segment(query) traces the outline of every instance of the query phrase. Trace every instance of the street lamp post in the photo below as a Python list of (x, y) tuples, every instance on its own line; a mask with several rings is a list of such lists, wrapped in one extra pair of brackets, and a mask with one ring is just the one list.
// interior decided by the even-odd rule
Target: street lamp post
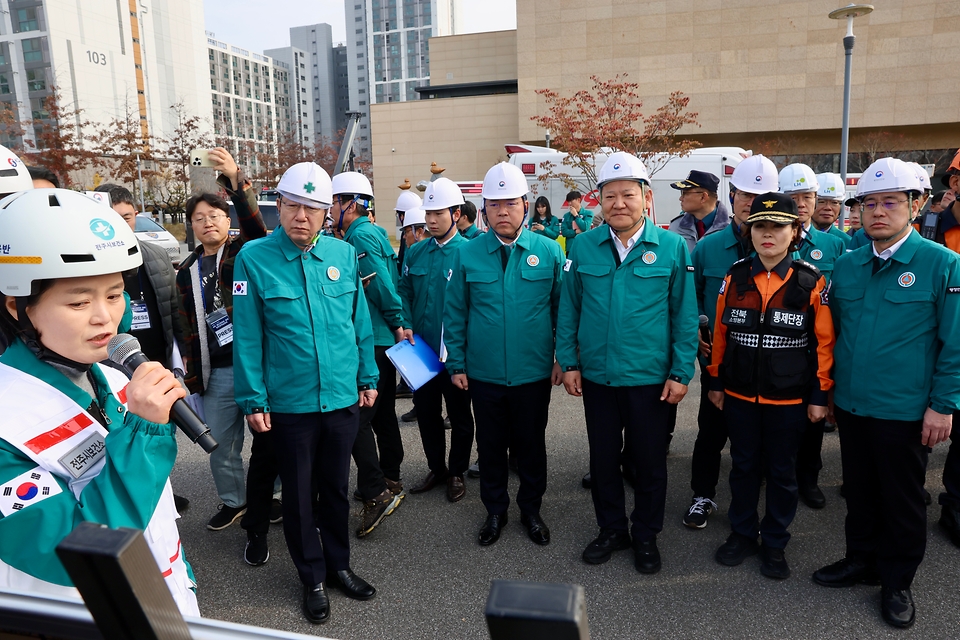
[(140, 213), (144, 213), (145, 207), (144, 200), (143, 183), (141, 167), (141, 158), (139, 152), (135, 152), (136, 159), (138, 172), (138, 185), (139, 189), (140, 209)]
[(828, 13), (829, 18), (837, 20), (847, 19), (847, 31), (843, 41), (845, 52), (844, 97), (843, 105), (840, 171), (844, 184), (846, 184), (848, 153), (849, 129), (849, 118), (851, 87), (851, 72), (852, 56), (855, 40), (853, 32), (853, 21), (857, 17), (869, 14), (874, 10), (874, 6), (866, 4), (860, 5), (851, 4)]

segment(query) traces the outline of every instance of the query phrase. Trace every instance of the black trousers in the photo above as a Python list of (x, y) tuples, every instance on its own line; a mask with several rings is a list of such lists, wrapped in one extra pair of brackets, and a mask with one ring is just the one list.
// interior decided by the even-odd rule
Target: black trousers
[(945, 462), (942, 476), (945, 492), (940, 495), (938, 502), (942, 505), (960, 509), (960, 448), (958, 430), (960, 430), (960, 412), (955, 412), (953, 416), (953, 427), (951, 432), (949, 450)]
[(246, 490), (247, 494), (247, 510), (241, 520), (241, 527), (249, 533), (267, 534), (270, 526), (269, 518), (274, 489), (275, 479), (280, 474), (273, 442), (273, 430), (261, 433), (251, 431), (252, 435), (251, 455), (249, 459)]
[(396, 370), (386, 354), (388, 347), (375, 346), (375, 357), (379, 372), (379, 380), (377, 386), (378, 395), (376, 409), (370, 423), (376, 438), (379, 455), (379, 465), (383, 475), (393, 481), (399, 481), (401, 477), (400, 469), (404, 456), (404, 452), (396, 412)]
[(628, 387), (612, 387), (596, 383), (583, 378), (583, 402), (590, 452), (591, 491), (598, 525), (601, 529), (627, 530), (627, 521), (624, 483), (620, 472), (621, 454), (626, 440), (628, 458), (635, 471), (635, 505), (630, 518), (633, 541), (650, 541), (663, 529), (667, 477), (666, 454), (672, 406), (660, 400), (663, 384)]
[[(729, 434), (732, 465), (730, 474), (731, 500), (728, 515), (734, 532), (753, 539), (759, 534), (764, 545), (771, 548), (784, 549), (791, 536), (787, 530), (796, 515), (798, 500), (798, 488), (795, 469), (798, 445), (807, 423), (805, 404), (778, 405), (749, 402), (725, 395), (723, 412)], [(761, 522), (757, 515), (762, 477), (766, 477), (766, 512)]]
[(711, 376), (702, 370), (700, 379), (701, 391), (698, 418), (698, 432), (692, 455), (691, 486), (694, 497), (714, 498), (719, 480), (722, 452), (728, 438), (727, 429), (723, 413), (709, 400), (708, 396)]
[(818, 484), (819, 471), (823, 468), (821, 453), (824, 431), (825, 419), (814, 423), (806, 420), (805, 427), (800, 439), (796, 461), (796, 473), (798, 486), (814, 486)]
[(908, 589), (925, 554), (926, 538), (926, 510), (923, 493), (928, 451), (921, 443), (922, 421), (886, 420), (859, 416), (836, 407), (835, 412), (838, 422), (847, 510), (845, 523), (846, 557), (876, 561), (883, 586), (895, 589)]
[[(456, 476), (463, 476), (469, 466), (474, 436), (474, 422), (470, 404), (471, 400), (470, 392), (459, 389), (453, 385), (449, 376), (445, 370), (414, 392), (414, 401), (417, 407), (417, 418), (423, 448), (430, 471), (439, 476), (449, 473)], [(446, 436), (443, 417), (443, 400), (445, 400), (451, 426), (450, 448), (448, 462), (446, 454)]]
[(508, 448), (516, 453), (520, 483), (516, 501), (521, 513), (534, 515), (539, 514), (547, 482), (547, 465), (545, 436), (551, 392), (550, 380), (546, 379), (522, 385), (510, 386), (487, 383), (471, 379), (468, 384), (475, 412), (477, 448), (482, 464), (480, 487), (481, 500), (490, 515), (506, 514), (510, 503), (508, 491)]
[(370, 500), (386, 491), (385, 475), (382, 469), (375, 435), (372, 422), (380, 405), (379, 391), (374, 406), (359, 408), (359, 425), (352, 451), (352, 456), (357, 468), (357, 487), (365, 501)]
[(282, 496), (285, 537), (290, 554), (303, 584), (310, 586), (326, 581), (327, 570), (337, 571), (349, 568), (349, 503), (347, 495), (349, 478), (350, 456), (358, 430), (359, 413), (358, 404), (326, 413), (291, 414), (271, 413), (273, 441), (282, 484)]

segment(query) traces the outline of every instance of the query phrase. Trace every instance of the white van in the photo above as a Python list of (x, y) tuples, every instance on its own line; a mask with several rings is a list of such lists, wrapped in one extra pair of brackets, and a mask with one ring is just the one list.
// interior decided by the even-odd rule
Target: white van
[[(671, 183), (685, 179), (692, 169), (713, 173), (720, 179), (718, 195), (722, 202), (729, 202), (729, 182), (734, 170), (744, 158), (752, 156), (752, 152), (738, 147), (712, 147), (696, 149), (684, 157), (661, 155), (655, 156), (647, 162), (649, 168), (655, 171), (650, 180), (654, 195), (654, 209), (650, 214), (655, 223), (666, 229), (672, 220), (680, 215), (679, 191), (669, 187)], [(567, 154), (550, 148), (527, 145), (512, 144), (505, 147), (509, 155), (509, 162), (521, 168), (531, 186), (532, 198), (542, 195), (548, 197), (555, 215), (563, 216), (566, 211), (566, 195), (569, 189), (560, 178), (550, 178), (545, 183), (537, 177), (549, 172), (544, 163), (553, 163), (553, 173), (567, 173), (578, 185), (578, 190), (585, 194), (583, 204), (596, 212), (599, 208), (596, 191), (590, 192), (583, 173), (577, 169), (563, 164), (563, 159)], [(605, 149), (594, 155), (595, 172), (599, 171), (612, 149)]]

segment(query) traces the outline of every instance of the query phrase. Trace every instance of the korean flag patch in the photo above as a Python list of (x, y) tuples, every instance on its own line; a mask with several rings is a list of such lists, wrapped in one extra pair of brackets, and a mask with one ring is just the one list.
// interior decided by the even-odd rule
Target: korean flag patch
[(563, 269), (565, 272), (569, 272), (570, 269), (572, 264), (572, 260), (568, 259), (565, 262)]
[(233, 287), (233, 296), (247, 296), (247, 281), (235, 281)]
[(18, 476), (0, 486), (0, 512), (4, 517), (8, 517), (23, 509), (63, 492), (53, 475), (39, 466)]

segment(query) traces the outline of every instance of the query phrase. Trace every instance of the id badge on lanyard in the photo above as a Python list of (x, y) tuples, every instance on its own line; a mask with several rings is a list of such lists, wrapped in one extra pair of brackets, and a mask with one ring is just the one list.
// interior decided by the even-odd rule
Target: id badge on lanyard
[(233, 342), (233, 330), (232, 323), (225, 309), (221, 308), (214, 311), (206, 316), (206, 323), (216, 338), (218, 346), (223, 347)]
[(133, 317), (131, 327), (132, 331), (150, 330), (151, 325), (148, 308), (145, 301), (143, 299), (139, 300), (131, 300), (130, 305)]

